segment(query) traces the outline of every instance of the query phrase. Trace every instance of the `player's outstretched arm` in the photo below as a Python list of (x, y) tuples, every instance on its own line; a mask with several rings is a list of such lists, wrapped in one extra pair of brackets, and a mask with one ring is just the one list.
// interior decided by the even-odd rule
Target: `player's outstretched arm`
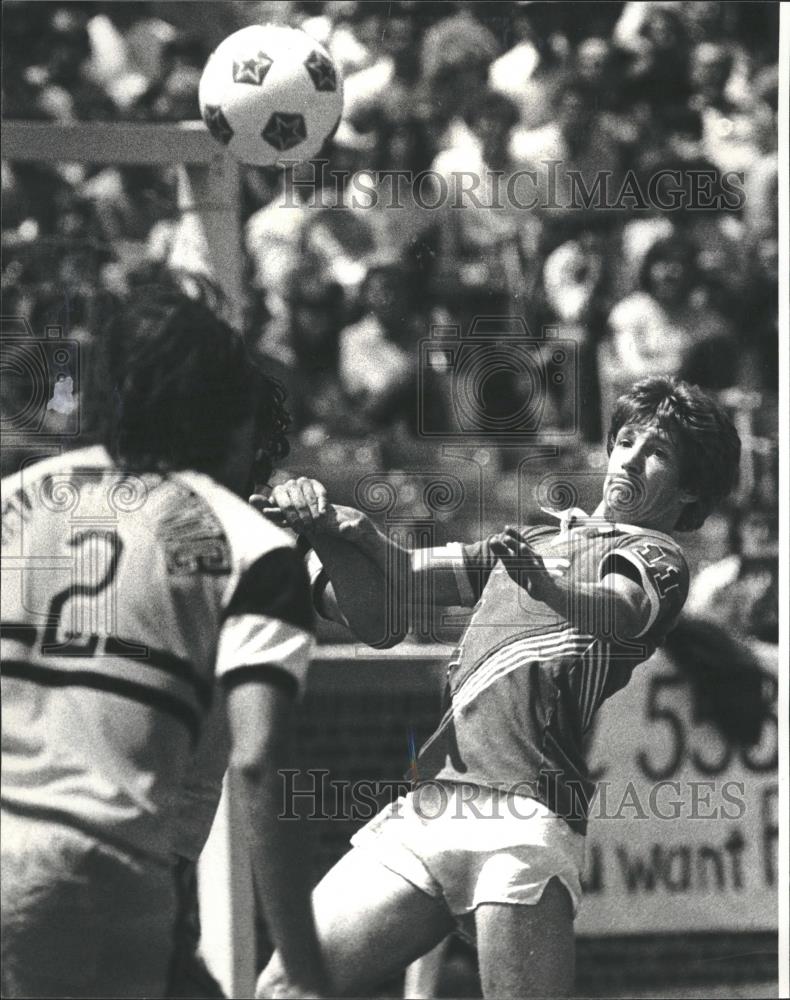
[(380, 648), (390, 647), (401, 641), (407, 630), (407, 621), (389, 601), (385, 574), (380, 563), (367, 553), (378, 553), (378, 530), (364, 514), (352, 508), (327, 503), (325, 488), (315, 480), (301, 478), (276, 487), (269, 501), (254, 496), (249, 499), (261, 512), (307, 539), (320, 561), (323, 578), (314, 590), (316, 609), (322, 616), (345, 625), (361, 641)]
[[(432, 609), (424, 606), (425, 594), (431, 594), (433, 604), (439, 606), (457, 606), (464, 603), (459, 594), (452, 561), (435, 550), (414, 551), (405, 549), (378, 529), (371, 519), (355, 508), (329, 503), (323, 484), (303, 477), (275, 487), (268, 505), (277, 506), (281, 522), (308, 539), (319, 557), (330, 582), (323, 596), (327, 616), (332, 618), (331, 604), (337, 605), (344, 622), (356, 636), (372, 645), (387, 647), (401, 641), (417, 614), (430, 613)], [(264, 513), (267, 508), (252, 500)]]
[(627, 642), (641, 635), (648, 623), (650, 612), (649, 600), (642, 586), (628, 576), (618, 572), (607, 573), (601, 580), (585, 580), (571, 574), (571, 564), (566, 558), (544, 559), (524, 539), (517, 528), (509, 526), (491, 542), (491, 549), (503, 562), (511, 577), (534, 596), (583, 632), (609, 639), (615, 637)]

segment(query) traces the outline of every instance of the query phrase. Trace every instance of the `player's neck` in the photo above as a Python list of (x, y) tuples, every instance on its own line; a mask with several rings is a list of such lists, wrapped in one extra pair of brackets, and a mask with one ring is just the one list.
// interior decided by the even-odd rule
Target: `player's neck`
[(670, 511), (661, 517), (649, 517), (643, 520), (638, 517), (630, 518), (611, 511), (603, 499), (593, 512), (593, 517), (607, 520), (616, 523), (627, 523), (634, 526), (667, 534), (671, 534), (677, 521), (677, 512)]

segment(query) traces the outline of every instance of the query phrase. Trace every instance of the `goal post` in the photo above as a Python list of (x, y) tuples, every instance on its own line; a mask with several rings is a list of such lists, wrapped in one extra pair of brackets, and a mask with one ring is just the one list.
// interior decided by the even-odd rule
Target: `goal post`
[(178, 168), (178, 206), (182, 217), (190, 220), (190, 237), (201, 244), (201, 255), (211, 269), (213, 279), (222, 291), (227, 305), (227, 319), (240, 328), (243, 311), (243, 266), (240, 209), (241, 174), (239, 164), (217, 144), (201, 122), (155, 123), (129, 123), (83, 122), (63, 123), (5, 120), (2, 124), (4, 158), (11, 162), (60, 163), (84, 163), (121, 166), (142, 165)]

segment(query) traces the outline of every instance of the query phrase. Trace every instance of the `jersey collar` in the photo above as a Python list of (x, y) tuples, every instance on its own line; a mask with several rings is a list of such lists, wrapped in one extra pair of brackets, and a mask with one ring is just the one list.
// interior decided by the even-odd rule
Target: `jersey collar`
[(665, 533), (654, 529), (650, 529), (618, 522), (613, 522), (603, 518), (589, 515), (580, 508), (574, 507), (559, 511), (546, 507), (540, 507), (543, 512), (557, 518), (560, 522), (560, 530), (558, 538), (567, 536), (572, 530), (580, 528), (595, 528), (600, 535), (619, 533), (633, 535), (641, 535), (649, 532), (650, 535), (664, 540), (672, 545), (676, 544), (673, 538)]

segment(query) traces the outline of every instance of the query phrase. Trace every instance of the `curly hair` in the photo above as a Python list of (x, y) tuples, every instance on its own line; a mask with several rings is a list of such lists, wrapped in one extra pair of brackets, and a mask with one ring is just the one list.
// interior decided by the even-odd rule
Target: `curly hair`
[(165, 470), (192, 469), (213, 474), (227, 456), (231, 433), (252, 416), (255, 422), (259, 449), (256, 461), (271, 466), (289, 452), (286, 434), (290, 421), (283, 387), (260, 368), (239, 334), (208, 307), (173, 288), (146, 289), (109, 325), (107, 346), (112, 403), (106, 434), (106, 446), (128, 468)]
[(697, 499), (685, 506), (674, 528), (680, 531), (692, 531), (700, 527), (715, 506), (729, 494), (737, 483), (741, 448), (740, 438), (732, 422), (721, 405), (696, 386), (667, 375), (649, 376), (638, 382), (616, 402), (607, 438), (607, 454), (611, 454), (619, 430), (626, 425), (646, 425), (657, 423), (678, 445), (680, 453), (680, 481), (683, 488), (697, 495)]

